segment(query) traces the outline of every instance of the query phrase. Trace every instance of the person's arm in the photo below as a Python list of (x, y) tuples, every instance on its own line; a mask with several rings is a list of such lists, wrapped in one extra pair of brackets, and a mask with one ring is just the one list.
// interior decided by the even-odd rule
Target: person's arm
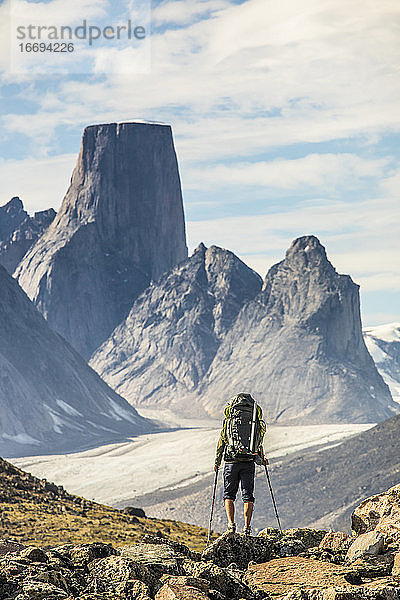
[(227, 442), (226, 439), (226, 420), (224, 420), (223, 426), (221, 432), (218, 443), (217, 447), (216, 452), (214, 467), (214, 471), (215, 471), (219, 468), (221, 463), (224, 450)]
[(270, 463), (269, 462), (264, 452), (263, 445), (264, 436), (266, 432), (266, 425), (264, 419), (263, 421), (263, 416), (261, 407), (257, 406), (257, 412), (260, 425), (260, 434), (259, 451), (259, 455), (264, 465), (268, 465)]

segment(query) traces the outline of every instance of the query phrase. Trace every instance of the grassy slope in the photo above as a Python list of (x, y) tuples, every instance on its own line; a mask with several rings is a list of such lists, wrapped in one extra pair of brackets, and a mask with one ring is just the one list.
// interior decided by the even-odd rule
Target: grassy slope
[(89, 543), (98, 542), (111, 543), (114, 547), (137, 542), (143, 534), (161, 532), (173, 540), (183, 542), (192, 549), (200, 551), (205, 548), (207, 532), (204, 528), (174, 521), (142, 518), (136, 523), (132, 522), (132, 517), (112, 508), (67, 493), (63, 488), (37, 478), (15, 467), (3, 459), (0, 459), (0, 537), (41, 546), (48, 546), (65, 543)]

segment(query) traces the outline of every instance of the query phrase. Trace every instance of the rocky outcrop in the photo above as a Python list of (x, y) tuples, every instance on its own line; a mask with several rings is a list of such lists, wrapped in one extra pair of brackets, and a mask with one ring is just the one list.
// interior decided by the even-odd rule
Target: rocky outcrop
[(241, 310), (233, 326), (224, 338), (201, 388), (204, 406), (210, 415), (218, 417), (227, 399), (239, 391), (248, 391), (266, 406), (267, 421), (282, 423), (375, 422), (389, 417), (400, 408), (392, 400), (389, 389), (380, 376), (362, 338), (358, 287), (349, 276), (338, 274), (327, 258), (325, 250), (316, 237), (306, 236), (296, 239), (287, 252), (285, 259), (271, 268), (265, 279), (262, 291)]
[[(44, 548), (31, 544), (20, 544), (8, 539), (0, 543), (0, 596), (8, 600), (27, 600), (31, 598), (77, 600), (265, 600), (269, 599), (302, 600), (400, 600), (399, 553), (399, 540), (374, 548), (374, 553), (350, 562), (342, 550), (330, 546), (334, 536), (342, 541), (347, 537), (339, 532), (328, 538), (326, 532), (308, 528), (281, 531), (267, 527), (258, 537), (227, 533), (218, 538), (200, 554), (192, 551), (182, 543), (170, 540), (162, 535), (145, 535), (138, 543), (116, 546), (100, 542), (80, 544), (61, 544)], [(363, 542), (364, 532), (352, 543)], [(65, 500), (73, 499), (64, 492)], [(289, 540), (298, 542), (297, 548)]]
[(87, 127), (84, 132), (81, 149), (69, 188), (56, 218), (47, 231), (25, 256), (16, 273), (19, 283), (53, 328), (62, 335), (87, 359), (112, 331), (127, 315), (134, 299), (145, 289), (150, 282), (187, 257), (182, 199), (178, 169), (170, 126), (139, 123), (113, 123)]
[(19, 197), (13, 197), (9, 202), (0, 208), (0, 240), (6, 240), (11, 237), (13, 233), (24, 220), (28, 217), (28, 213), (24, 210), (22, 202)]
[(393, 398), (396, 402), (400, 403), (400, 323), (392, 323), (375, 327), (367, 328), (363, 330), (364, 339), (369, 352), (374, 360), (378, 370), (389, 387)]
[(383, 553), (383, 549), (385, 548), (385, 536), (381, 533), (377, 531), (371, 531), (360, 535), (353, 542), (347, 552), (346, 557), (347, 561), (354, 562), (355, 560), (369, 556), (376, 556)]
[(51, 330), (47, 322), (35, 308), (14, 279), (0, 265), (0, 453), (4, 456), (18, 456), (65, 451), (74, 451), (114, 440), (120, 440), (154, 429), (154, 424), (139, 416), (135, 409), (119, 396), (90, 368), (76, 351), (60, 336)]
[(52, 209), (36, 212), (32, 218), (24, 209), (22, 201), (18, 197), (14, 197), (7, 204), (0, 208), (0, 264), (4, 266), (9, 273), (12, 274), (28, 250), (37, 240), (48, 227), (56, 216), (56, 212)]
[(400, 483), (383, 493), (375, 495), (363, 501), (354, 511), (352, 515), (352, 529), (356, 534), (361, 535), (370, 532), (380, 533), (388, 539), (392, 540), (400, 546)]
[[(144, 291), (134, 304), (127, 318), (93, 356), (90, 364), (112, 387), (135, 405), (153, 404), (182, 410), (182, 399), (197, 389), (209, 367), (223, 339), (245, 302), (253, 298), (261, 288), (261, 278), (231, 252), (215, 246), (207, 248), (202, 243), (187, 261), (178, 266)], [(184, 409), (193, 411), (193, 404), (188, 402)]]

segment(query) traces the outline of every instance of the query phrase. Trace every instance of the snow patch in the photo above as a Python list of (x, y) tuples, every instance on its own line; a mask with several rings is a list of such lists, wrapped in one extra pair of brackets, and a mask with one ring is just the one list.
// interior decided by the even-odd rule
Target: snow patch
[(387, 354), (380, 349), (378, 345), (372, 337), (366, 336), (365, 339), (365, 343), (369, 352), (373, 359), (376, 364), (382, 363), (387, 357)]
[(62, 428), (69, 425), (65, 422), (62, 417), (61, 417), (51, 409), (48, 405), (44, 403), (44, 405), (48, 412), (53, 422), (53, 429), (56, 433), (61, 434), (62, 432)]
[(366, 328), (363, 330), (365, 335), (374, 337), (386, 342), (400, 342), (400, 323), (396, 322), (370, 328)]
[(123, 420), (127, 420), (133, 423), (137, 423), (137, 419), (127, 410), (122, 406), (118, 404), (114, 399), (108, 398), (111, 407), (110, 416), (116, 420), (120, 421)]
[(25, 433), (20, 433), (15, 435), (11, 435), (4, 433), (0, 436), (1, 439), (7, 440), (21, 444), (33, 444), (37, 445), (41, 443), (36, 439)]
[(68, 414), (72, 416), (84, 417), (83, 416), (83, 415), (73, 407), (68, 404), (65, 402), (57, 398), (56, 402), (61, 409)]
[(379, 370), (379, 371), (381, 375), (385, 382), (389, 387), (394, 401), (400, 404), (400, 382), (395, 380), (386, 372), (382, 369)]

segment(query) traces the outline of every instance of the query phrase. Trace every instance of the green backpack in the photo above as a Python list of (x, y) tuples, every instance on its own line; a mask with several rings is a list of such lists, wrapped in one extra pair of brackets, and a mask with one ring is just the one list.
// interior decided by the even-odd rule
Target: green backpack
[[(241, 393), (233, 398), (225, 410), (226, 428), (228, 443), (225, 449), (225, 453), (224, 457), (225, 461), (245, 461), (254, 460), (259, 447), (261, 428), (258, 416), (257, 405), (255, 401), (250, 394)], [(252, 448), (250, 447), (253, 440)]]

